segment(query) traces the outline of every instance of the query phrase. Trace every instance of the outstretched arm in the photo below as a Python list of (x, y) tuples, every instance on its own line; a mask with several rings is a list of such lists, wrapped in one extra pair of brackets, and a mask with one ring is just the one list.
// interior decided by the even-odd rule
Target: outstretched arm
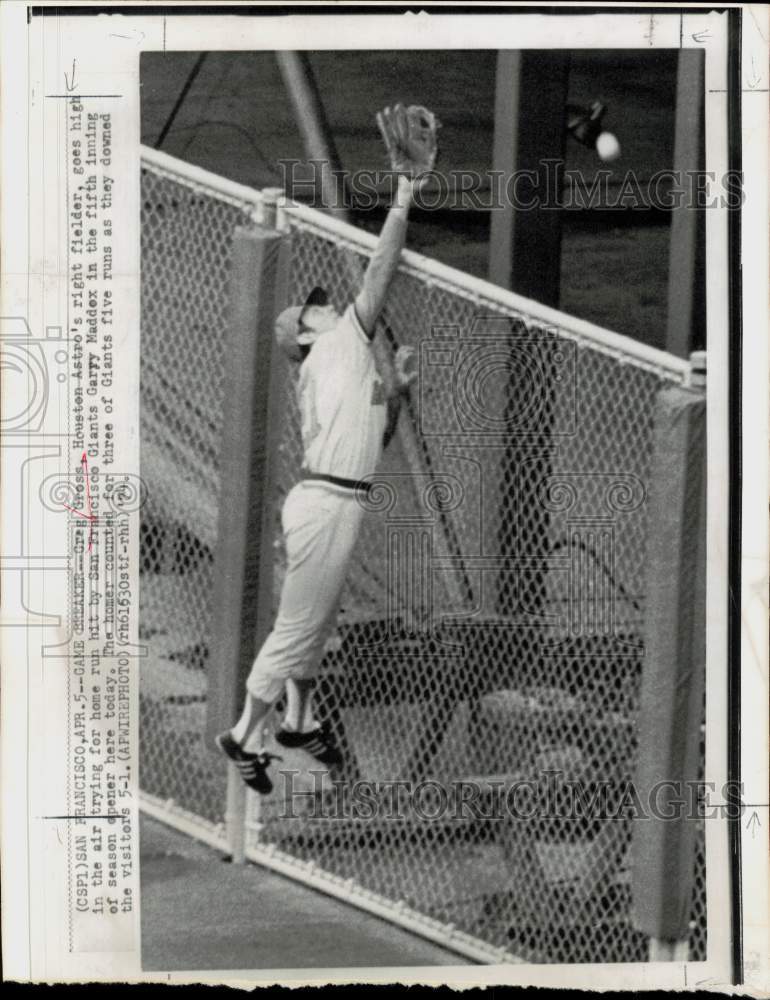
[(375, 337), (376, 322), (384, 304), (389, 287), (398, 267), (400, 256), (405, 244), (409, 210), (413, 201), (414, 182), (402, 174), (398, 179), (396, 195), (381, 232), (377, 246), (365, 272), (362, 287), (355, 300), (356, 315), (362, 327), (371, 340)]
[[(416, 188), (433, 167), (437, 154), (436, 131), (439, 126), (438, 119), (424, 107), (415, 105), (405, 108), (400, 103), (391, 108), (384, 108), (377, 116), (377, 122), (389, 156), (391, 167), (398, 175), (396, 195), (381, 232), (377, 247), (366, 270), (362, 287), (354, 303), (359, 322), (371, 341), (375, 362), (389, 400), (405, 389), (394, 369), (392, 351), (383, 338), (375, 336), (377, 320), (383, 307), (389, 287), (398, 267), (400, 256), (405, 244), (408, 215)], [(389, 423), (395, 424), (395, 416)]]
[(372, 342), (372, 349), (378, 373), (383, 383), (387, 400), (396, 396), (400, 390), (393, 366), (393, 351), (382, 335), (376, 336), (377, 320), (382, 309), (392, 280), (397, 270), (401, 252), (405, 244), (409, 210), (413, 201), (414, 182), (403, 176), (399, 176), (396, 197), (389, 211), (375, 251), (366, 270), (361, 289), (353, 305), (362, 327)]

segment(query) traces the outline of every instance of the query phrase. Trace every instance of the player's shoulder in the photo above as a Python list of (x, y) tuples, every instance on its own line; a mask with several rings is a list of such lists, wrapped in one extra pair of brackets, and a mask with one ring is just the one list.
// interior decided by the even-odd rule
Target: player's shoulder
[(319, 347), (318, 357), (323, 354), (331, 353), (337, 350), (348, 350), (369, 347), (371, 342), (364, 329), (356, 313), (355, 306), (351, 303), (346, 308), (333, 329), (318, 339), (313, 349), (314, 354)]
[(349, 303), (331, 334), (340, 342), (368, 346), (370, 341), (357, 314), (354, 303)]

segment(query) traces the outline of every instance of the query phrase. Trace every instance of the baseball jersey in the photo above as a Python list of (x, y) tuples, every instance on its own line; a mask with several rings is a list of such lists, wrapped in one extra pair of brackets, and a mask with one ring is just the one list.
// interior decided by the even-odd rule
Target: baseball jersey
[(305, 470), (355, 480), (375, 472), (382, 450), (387, 414), (385, 389), (377, 373), (371, 344), (351, 304), (335, 327), (319, 337), (300, 367), (298, 391)]

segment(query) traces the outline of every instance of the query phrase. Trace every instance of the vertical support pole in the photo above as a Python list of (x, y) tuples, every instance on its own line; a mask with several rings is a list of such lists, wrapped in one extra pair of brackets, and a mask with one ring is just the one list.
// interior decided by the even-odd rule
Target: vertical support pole
[(700, 730), (705, 686), (706, 404), (702, 392), (672, 387), (661, 392), (656, 406), (652, 466), (648, 498), (649, 533), (646, 574), (645, 646), (638, 728), (639, 757), (636, 776), (636, 793), (649, 815), (636, 820), (632, 833), (632, 910), (635, 928), (651, 937), (651, 957), (677, 956), (686, 948), (693, 891), (696, 830), (694, 783), (699, 779)]
[(503, 51), (498, 52), (495, 105), (495, 131), (493, 149), (493, 170), (498, 178), (501, 207), (493, 209), (491, 224), (489, 278), (495, 283), (548, 305), (558, 306), (562, 225), (560, 201), (566, 130), (566, 108), (570, 58), (568, 53), (556, 51)]
[[(220, 457), (222, 490), (217, 531), (218, 540), (214, 571), (212, 662), (215, 666), (209, 678), (206, 729), (207, 742), (212, 743), (215, 735), (233, 724), (244, 695), (244, 684), (256, 651), (269, 630), (272, 614), (273, 562), (273, 489), (277, 431), (274, 408), (284, 367), (278, 352), (274, 350), (273, 330), (275, 317), (286, 302), (288, 271), (288, 244), (281, 234), (265, 225), (237, 228), (234, 233), (231, 279), (231, 322), (227, 346), (222, 439)], [(245, 790), (233, 767), (228, 768), (227, 827), (234, 862), (244, 861)], [(275, 221), (275, 212), (266, 208), (264, 222)]]
[(497, 55), (495, 93), (493, 148), (493, 177), (497, 178), (497, 196), (492, 202), (500, 207), (493, 208), (490, 233), (489, 281), (506, 288), (511, 289), (511, 259), (513, 246), (514, 209), (510, 202), (513, 196), (518, 196), (518, 186), (514, 187), (510, 181), (516, 170), (518, 147), (518, 113), (520, 94), (520, 75), (522, 52), (501, 49)]
[(692, 205), (698, 191), (686, 176), (704, 168), (703, 110), (704, 90), (704, 52), (681, 49), (678, 56), (674, 151), (673, 170), (682, 180), (681, 185), (687, 196), (672, 212), (669, 247), (669, 276), (666, 350), (680, 357), (688, 357), (690, 351), (705, 347), (705, 209)]
[(341, 182), (342, 176), (341, 163), (307, 54), (303, 52), (279, 51), (276, 55), (278, 65), (291, 101), (307, 154), (312, 163), (320, 166), (320, 190), (323, 208), (347, 222), (348, 213), (344, 203), (344, 186)]
[[(567, 94), (570, 64), (569, 52), (499, 51), (497, 66), (493, 168), (499, 178), (500, 205), (491, 215), (489, 280), (552, 307), (559, 305), (562, 217), (561, 188), (566, 137)], [(522, 444), (513, 433), (502, 468), (501, 527), (499, 538), (499, 556), (541, 558), (547, 554), (548, 515), (537, 497), (538, 484), (550, 473), (552, 408), (546, 402), (536, 436)], [(500, 579), (498, 602), (502, 615), (523, 602), (535, 621), (544, 600), (545, 580), (542, 570), (531, 569), (518, 581)], [(515, 414), (519, 393), (532, 391), (529, 371), (517, 371), (515, 342), (513, 344), (507, 413)], [(541, 344), (528, 348), (542, 354), (542, 363), (536, 366), (538, 372), (549, 372), (547, 337)], [(522, 511), (531, 511), (526, 528), (520, 520)], [(524, 643), (531, 642), (532, 631), (521, 635)], [(539, 458), (532, 452), (533, 445), (539, 449)]]

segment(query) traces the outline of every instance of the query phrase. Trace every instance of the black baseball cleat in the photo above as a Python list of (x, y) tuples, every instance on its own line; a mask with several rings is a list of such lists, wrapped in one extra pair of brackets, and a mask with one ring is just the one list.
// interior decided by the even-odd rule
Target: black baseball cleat
[(343, 763), (342, 753), (336, 744), (327, 722), (323, 724), (306, 733), (292, 731), (281, 728), (275, 732), (275, 738), (278, 743), (287, 748), (304, 750), (320, 762), (330, 767), (339, 766)]
[(273, 788), (273, 784), (268, 776), (267, 771), (272, 760), (281, 760), (283, 759), (264, 751), (255, 754), (244, 751), (232, 737), (229, 731), (216, 736), (215, 741), (220, 750), (236, 767), (245, 784), (261, 794), (269, 794)]

